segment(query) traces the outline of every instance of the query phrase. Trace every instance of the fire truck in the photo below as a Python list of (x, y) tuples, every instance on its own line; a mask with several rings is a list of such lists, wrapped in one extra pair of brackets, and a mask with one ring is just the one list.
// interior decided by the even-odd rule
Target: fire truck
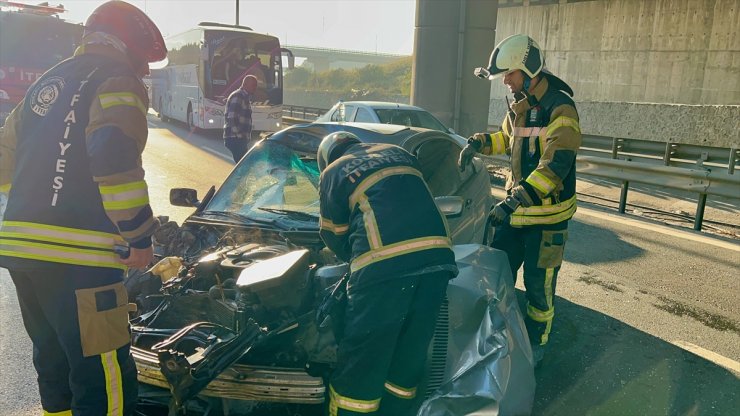
[(64, 21), (58, 16), (65, 11), (63, 5), (51, 6), (47, 3), (34, 5), (5, 1), (0, 1), (0, 126), (4, 124), (5, 119), (12, 110), (23, 98), (29, 86), (47, 70), (59, 62), (71, 56), (81, 41), (84, 26)]

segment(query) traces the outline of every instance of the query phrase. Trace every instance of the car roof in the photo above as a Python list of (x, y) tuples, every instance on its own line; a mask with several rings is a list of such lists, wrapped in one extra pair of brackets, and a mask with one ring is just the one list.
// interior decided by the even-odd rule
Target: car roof
[(344, 101), (340, 103), (347, 105), (353, 105), (370, 107), (376, 109), (399, 109), (412, 110), (427, 111), (422, 108), (407, 104), (390, 102), (370, 101)]
[(447, 136), (455, 140), (451, 135), (440, 131), (421, 128), (387, 124), (347, 122), (343, 123), (331, 122), (315, 122), (311, 123), (294, 125), (273, 134), (265, 140), (270, 141), (282, 142), (286, 145), (297, 150), (309, 153), (317, 150), (320, 142), (326, 135), (338, 131), (347, 131), (353, 133), (364, 143), (381, 143), (402, 145), (408, 138), (421, 133), (431, 132), (443, 136)]

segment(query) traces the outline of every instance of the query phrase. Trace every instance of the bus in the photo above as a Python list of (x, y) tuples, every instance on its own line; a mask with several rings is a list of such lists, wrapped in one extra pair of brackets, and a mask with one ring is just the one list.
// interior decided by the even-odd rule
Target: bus
[(24, 97), (31, 84), (47, 70), (62, 60), (72, 56), (76, 47), (80, 45), (84, 27), (80, 24), (74, 24), (63, 20), (58, 16), (66, 10), (61, 6), (37, 6), (14, 2), (0, 1), (0, 127), (4, 124), (6, 118), (12, 110)]
[(240, 87), (244, 76), (250, 74), (258, 78), (258, 88), (252, 99), (253, 132), (273, 132), (281, 129), (283, 94), (283, 54), (287, 55), (289, 68), (295, 63), (289, 50), (280, 47), (279, 39), (275, 36), (255, 32), (248, 27), (207, 22), (201, 22), (195, 28), (165, 39), (168, 50), (168, 66), (152, 70), (150, 77), (152, 107), (164, 121), (172, 119), (187, 123), (190, 129), (222, 129), (224, 124), (224, 107), (229, 94)]

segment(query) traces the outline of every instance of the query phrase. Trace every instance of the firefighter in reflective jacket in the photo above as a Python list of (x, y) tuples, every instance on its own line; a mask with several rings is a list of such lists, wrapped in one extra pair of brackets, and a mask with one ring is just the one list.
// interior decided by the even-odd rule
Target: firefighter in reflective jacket
[(327, 246), (341, 259), (350, 263), (350, 272), (344, 330), (339, 346), (337, 367), (330, 380), (329, 415), (369, 414), (411, 415), (418, 404), (416, 390), (423, 373), (427, 349), (433, 334), (439, 309), (445, 296), (448, 280), (458, 274), (445, 219), (437, 208), (413, 156), (398, 146), (383, 144), (362, 144), (352, 133), (336, 132), (323, 139), (318, 152), (318, 164), (322, 172), (320, 182), (320, 233)]
[(515, 102), (511, 105), (502, 125), (502, 131), (494, 133), (479, 133), (472, 136), (460, 155), (459, 165), (463, 170), (476, 153), (510, 155), (511, 170), (506, 184), (507, 198), (493, 208), (489, 217), (496, 228), (492, 246), (507, 252), (513, 277), (523, 263), (527, 303), (525, 321), (532, 346), (535, 364), (542, 360), (555, 312), (553, 304), (557, 276), (561, 266), (568, 222), (576, 210), (575, 167), (576, 152), (582, 143), (578, 116), (572, 99), (573, 91), (567, 84), (544, 69), (544, 57), (538, 45), (527, 35), (515, 35), (503, 40), (494, 50), (487, 68), (478, 68), (475, 72), (479, 77), (492, 79), (503, 76), (503, 82), (515, 96)]
[[(33, 343), (33, 361), (36, 369), (41, 402), (45, 415), (133, 415), (137, 394), (136, 369), (129, 352), (128, 301), (122, 278), (127, 267), (143, 268), (152, 261), (151, 235), (159, 227), (150, 207), (141, 159), (147, 136), (147, 93), (141, 79), (148, 71), (148, 63), (162, 60), (167, 56), (162, 36), (153, 22), (140, 10), (126, 2), (112, 1), (99, 6), (86, 21), (82, 43), (73, 56), (46, 72), (30, 87), (23, 101), (9, 114), (0, 141), (0, 185), (9, 190), (7, 208), (0, 230), (0, 266), (8, 268), (16, 288), (25, 327)], [(128, 258), (119, 257), (114, 247), (129, 247)]]

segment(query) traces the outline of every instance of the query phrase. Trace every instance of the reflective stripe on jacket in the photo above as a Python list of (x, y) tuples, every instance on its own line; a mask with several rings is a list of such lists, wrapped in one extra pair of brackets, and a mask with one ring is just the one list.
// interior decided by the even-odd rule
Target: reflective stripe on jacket
[(581, 144), (581, 135), (578, 115), (573, 102), (569, 96), (563, 92), (550, 87), (547, 78), (542, 77), (531, 95), (513, 103), (502, 125), (502, 131), (482, 135), (483, 139), (481, 154), (509, 154), (511, 158), (511, 169), (506, 186), (507, 191), (516, 186), (521, 184), (534, 194), (535, 205), (529, 208), (520, 207), (511, 215), (511, 226), (524, 226), (553, 224), (570, 219), (576, 210), (576, 197), (575, 160), (577, 151)]
[(146, 115), (148, 101), (145, 88), (130, 67), (125, 53), (96, 40), (79, 48), (74, 57), (62, 62), (47, 72), (30, 87), (22, 104), (17, 107), (8, 119), (13, 128), (2, 134), (3, 149), (13, 149), (2, 160), (12, 160), (14, 166), (7, 207), (0, 231), (0, 265), (9, 268), (33, 267), (34, 262), (62, 263), (100, 267), (123, 268), (113, 250), (114, 245), (128, 242), (132, 247), (143, 248), (151, 245), (151, 237), (158, 224), (151, 211), (141, 158), (147, 135)]
[(320, 185), (321, 217), (320, 221), (321, 235), (329, 248), (345, 261), (349, 261), (352, 273), (351, 286), (358, 287), (381, 282), (388, 279), (419, 272), (430, 267), (437, 266), (457, 273), (446, 221), (438, 209), (418, 167), (418, 163), (414, 157), (399, 146), (384, 144), (357, 144), (350, 148), (349, 152), (333, 163), (322, 173)]

